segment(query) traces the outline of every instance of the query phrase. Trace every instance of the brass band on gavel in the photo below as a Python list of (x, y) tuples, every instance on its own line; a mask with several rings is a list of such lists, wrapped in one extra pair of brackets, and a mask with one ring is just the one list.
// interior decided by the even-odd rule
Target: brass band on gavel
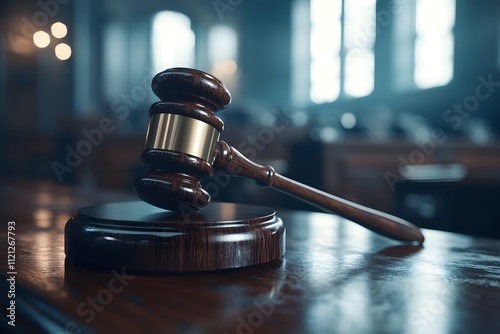
[(216, 145), (219, 140), (220, 134), (214, 127), (200, 120), (180, 115), (174, 114), (161, 113), (152, 115), (150, 120), (146, 138), (145, 149), (157, 149), (185, 153), (202, 159), (212, 164), (215, 157), (215, 151)]

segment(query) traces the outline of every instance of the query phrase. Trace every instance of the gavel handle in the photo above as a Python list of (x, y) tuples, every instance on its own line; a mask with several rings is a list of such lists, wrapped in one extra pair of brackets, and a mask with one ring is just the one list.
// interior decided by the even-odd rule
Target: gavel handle
[(214, 166), (216, 171), (224, 171), (231, 175), (246, 177), (256, 180), (259, 185), (264, 186), (269, 186), (293, 196), (325, 211), (335, 213), (377, 233), (393, 239), (408, 242), (415, 242), (423, 243), (424, 237), (418, 227), (402, 219), (346, 200), (292, 180), (285, 177), (275, 172), (271, 166), (257, 164), (249, 160), (238, 151), (221, 140), (218, 144)]

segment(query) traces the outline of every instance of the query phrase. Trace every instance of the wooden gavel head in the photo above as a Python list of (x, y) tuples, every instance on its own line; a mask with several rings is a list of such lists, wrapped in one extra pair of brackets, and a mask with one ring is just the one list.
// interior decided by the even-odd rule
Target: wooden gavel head
[(149, 110), (150, 120), (146, 140), (145, 148), (141, 155), (141, 160), (150, 167), (151, 171), (136, 179), (133, 186), (139, 197), (144, 201), (161, 208), (177, 211), (190, 208), (196, 210), (207, 205), (210, 200), (210, 195), (201, 187), (200, 177), (212, 175), (217, 143), (224, 127), (222, 120), (214, 114), (219, 110), (224, 109), (231, 103), (231, 95), (222, 82), (209, 74), (198, 70), (183, 68), (171, 68), (156, 75), (152, 82), (152, 90), (161, 101), (153, 104)]

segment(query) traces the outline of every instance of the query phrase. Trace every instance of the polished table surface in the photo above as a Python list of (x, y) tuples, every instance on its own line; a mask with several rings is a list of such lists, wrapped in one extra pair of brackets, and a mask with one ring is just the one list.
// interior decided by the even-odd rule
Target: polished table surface
[(283, 259), (257, 266), (217, 272), (182, 274), (138, 275), (121, 268), (111, 271), (81, 268), (65, 261), (63, 232), (65, 223), (80, 206), (131, 199), (133, 195), (99, 191), (94, 189), (74, 189), (48, 183), (11, 182), (0, 189), (1, 252), (4, 263), (2, 271), (2, 307), (8, 307), (8, 298), (7, 235), (8, 221), (15, 221), (15, 275), (16, 327), (8, 326), (8, 318), (2, 318), (0, 328), (13, 329), (19, 333), (87, 333), (348, 333), (500, 333), (500, 241), (424, 229), (426, 241), (423, 247), (402, 244), (377, 235), (337, 216), (319, 213), (277, 211), (287, 227), (287, 250)]

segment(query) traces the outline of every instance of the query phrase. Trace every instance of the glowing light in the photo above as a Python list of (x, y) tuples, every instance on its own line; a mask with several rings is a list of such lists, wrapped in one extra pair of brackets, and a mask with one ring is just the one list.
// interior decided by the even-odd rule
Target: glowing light
[(373, 91), (374, 85), (374, 53), (373, 48), (375, 41), (375, 30), (370, 28), (376, 26), (376, 20), (375, 1), (369, 0), (351, 0), (345, 1), (344, 28), (345, 32), (344, 41), (347, 52), (345, 59), (345, 94), (354, 97), (360, 97), (369, 95)]
[[(212, 64), (211, 69), (212, 73), (216, 76), (221, 76), (225, 80), (229, 80), (228, 76), (235, 74), (237, 70), (237, 48), (238, 42), (237, 35), (234, 29), (228, 26), (222, 25), (216, 25), (209, 30), (208, 40), (209, 52), (208, 54), (210, 63)], [(228, 85), (232, 85), (229, 81)]]
[(235, 30), (231, 27), (223, 25), (216, 25), (210, 29), (208, 37), (209, 53), (209, 59), (211, 63), (213, 63), (229, 59), (237, 59), (238, 38)]
[(185, 67), (194, 67), (195, 35), (191, 28), (191, 20), (185, 15), (177, 12), (167, 11), (163, 11), (154, 15), (152, 22), (152, 38), (151, 36), (153, 65), (156, 72), (162, 71), (168, 68), (180, 66)]
[(35, 45), (40, 48), (44, 48), (48, 46), (50, 43), (50, 35), (47, 33), (43, 31), (37, 31), (33, 36), (33, 40)]
[(235, 73), (237, 69), (237, 63), (233, 60), (226, 60), (221, 63), (221, 70), (226, 74), (230, 75)]
[[(373, 91), (374, 83), (374, 55), (373, 48), (375, 41), (375, 32), (372, 28), (376, 26), (376, 17), (375, 8), (376, 0), (353, 0), (345, 1), (311, 0), (310, 14), (311, 18), (310, 48), (311, 52), (310, 73), (310, 98), (315, 103), (321, 103), (335, 101), (341, 94), (341, 65), (345, 71), (344, 90), (346, 95), (354, 97), (368, 96)], [(341, 53), (341, 46), (344, 46), (345, 58)], [(341, 9), (344, 2), (344, 10)], [(345, 60), (343, 66), (341, 60)]]
[(57, 58), (61, 60), (66, 60), (70, 58), (71, 57), (72, 51), (70, 46), (64, 43), (59, 43), (55, 48), (55, 53)]
[(372, 50), (355, 49), (348, 52), (346, 56), (345, 63), (346, 74), (345, 83), (345, 91), (347, 95), (354, 97), (361, 97), (366, 96), (373, 92), (374, 86), (374, 54)]
[(311, 63), (310, 72), (310, 83), (311, 81), (310, 96), (311, 100), (315, 103), (331, 102), (337, 99), (340, 93), (340, 64), (341, 36), (341, 15), (342, 9), (340, 1), (317, 0), (312, 0), (310, 9), (311, 21), (310, 48)]
[(339, 133), (335, 128), (331, 127), (325, 127), (321, 129), (319, 133), (319, 136), (323, 142), (332, 142), (336, 141), (339, 137)]
[(237, 68), (237, 63), (233, 60), (229, 60), (225, 62), (225, 70), (227, 74), (234, 74), (236, 72)]
[(455, 22), (455, 0), (444, 0), (437, 2), (430, 0), (418, 0), (416, 4), (416, 23), (415, 62), (414, 77), (416, 85), (421, 88), (428, 88), (445, 85), (451, 81), (453, 77), (454, 42), (453, 29)]
[(43, 209), (37, 209), (37, 210), (33, 212), (33, 217), (35, 221), (36, 226), (42, 228), (48, 228), (51, 226), (53, 217), (51, 212), (49, 210)]
[(51, 27), (51, 31), (53, 36), (59, 39), (64, 38), (67, 34), (67, 29), (66, 25), (60, 22), (55, 22)]
[(357, 121), (355, 115), (351, 113), (347, 112), (348, 113), (344, 113), (341, 117), (341, 123), (343, 127), (347, 129), (351, 129), (355, 127)]

